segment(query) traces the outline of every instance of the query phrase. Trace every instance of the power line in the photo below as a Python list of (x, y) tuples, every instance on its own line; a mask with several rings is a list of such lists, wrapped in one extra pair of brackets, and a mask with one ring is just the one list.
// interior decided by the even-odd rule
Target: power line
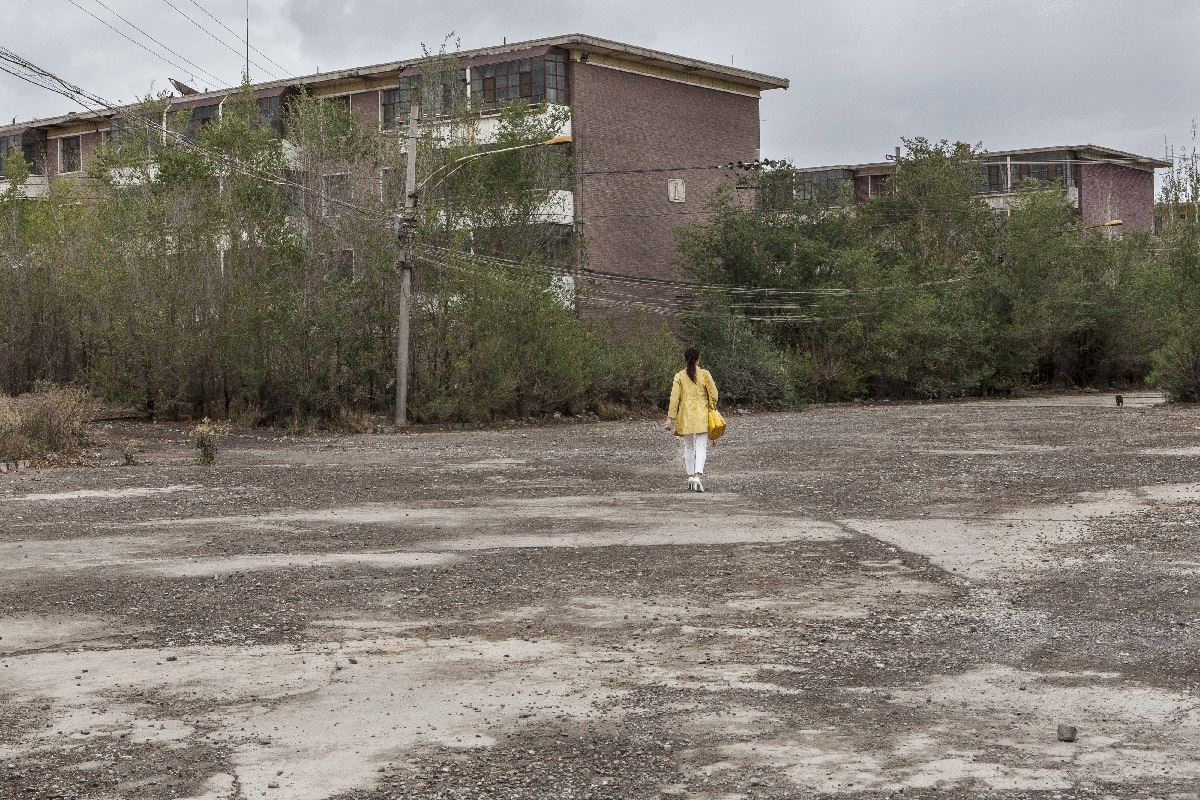
[[(78, 3), (74, 0), (67, 0), (74, 6), (98, 21), (127, 40), (154, 56), (191, 75), (191, 70), (152, 50), (129, 36)], [(163, 45), (153, 38), (105, 5), (99, 0), (94, 1), (108, 10), (131, 27), (140, 32), (164, 50), (179, 58), (203, 74), (214, 80), (216, 84), (220, 85), (224, 83), (221, 79), (200, 67), (189, 60)]]
[(272, 59), (253, 45), (249, 45), (245, 38), (231, 29), (206, 9), (196, 0), (189, 0), (206, 15), (227, 31), (241, 42), (249, 47), (249, 49), (261, 56), (270, 63), (282, 71), (285, 76), (290, 74), (290, 70), (280, 64)]
[(576, 176), (624, 175), (693, 171), (716, 170), (730, 170), (736, 168), (727, 163), (719, 165), (699, 165), (664, 168), (651, 168), (615, 170), (576, 171), (569, 174)]
[[(227, 49), (235, 53), (240, 58), (243, 54), (205, 27), (184, 12), (170, 0), (162, 0), (183, 17)], [(274, 78), (279, 78), (279, 76), (252, 60), (250, 63), (263, 72)]]

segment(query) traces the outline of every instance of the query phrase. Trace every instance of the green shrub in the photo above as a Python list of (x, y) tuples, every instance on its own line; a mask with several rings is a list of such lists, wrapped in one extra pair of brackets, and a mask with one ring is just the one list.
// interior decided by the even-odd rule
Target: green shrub
[(624, 320), (623, 330), (619, 334), (613, 321), (606, 320), (596, 326), (597, 351), (594, 357), (596, 368), (596, 383), (593, 396), (597, 413), (608, 418), (623, 417), (629, 408), (664, 404), (668, 399), (672, 377), (682, 366), (681, 345), (662, 320), (652, 320), (647, 314), (638, 314)]
[(213, 423), (206, 417), (190, 431), (189, 438), (198, 452), (198, 460), (201, 465), (208, 466), (215, 464), (219, 448), (219, 441), (230, 432), (230, 423)]
[(795, 385), (795, 366), (787, 353), (775, 347), (767, 337), (759, 334), (749, 322), (710, 299), (703, 312), (689, 319), (684, 327), (685, 339), (699, 348), (701, 355), (700, 364), (712, 373), (720, 394), (721, 402), (784, 409), (797, 407), (799, 403)]
[(1151, 357), (1153, 368), (1148, 381), (1161, 390), (1170, 402), (1200, 402), (1200, 329), (1191, 327), (1171, 338), (1165, 345), (1154, 352)]

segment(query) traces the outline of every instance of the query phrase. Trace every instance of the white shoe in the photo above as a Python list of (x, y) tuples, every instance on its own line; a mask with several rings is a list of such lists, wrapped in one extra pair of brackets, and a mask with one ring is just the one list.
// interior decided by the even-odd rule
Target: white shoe
[(688, 477), (688, 491), (691, 492), (702, 491), (699, 487), (699, 481), (694, 477)]
[(696, 478), (695, 483), (695, 491), (702, 493), (705, 491), (702, 482), (699, 478)]

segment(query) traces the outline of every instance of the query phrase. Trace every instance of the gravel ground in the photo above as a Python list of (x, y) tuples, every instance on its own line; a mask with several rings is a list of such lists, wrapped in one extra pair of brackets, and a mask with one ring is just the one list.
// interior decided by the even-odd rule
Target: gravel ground
[[(730, 433), (711, 450), (705, 495), (686, 493), (677, 442), (654, 421), (552, 422), (477, 430), (296, 438), (240, 431), (224, 440), (217, 467), (196, 466), (184, 426), (100, 423), (78, 464), (0, 475), (0, 798), (389, 798), (905, 798), (951, 799), (1200, 798), (1200, 670), (1196, 657), (1200, 607), (1195, 538), (1200, 528), (1200, 409), (1162, 407), (1157, 396), (1074, 394), (985, 403), (823, 405), (798, 414), (729, 413)], [(126, 440), (144, 441), (138, 465), (120, 464)], [(1076, 741), (1059, 741), (1059, 725), (1075, 726)]]

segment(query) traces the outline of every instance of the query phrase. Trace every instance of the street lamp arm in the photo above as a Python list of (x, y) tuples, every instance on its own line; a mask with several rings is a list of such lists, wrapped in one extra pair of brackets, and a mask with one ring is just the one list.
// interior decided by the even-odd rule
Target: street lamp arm
[(409, 193), (418, 201), (427, 184), (445, 170), (450, 169), (427, 191), (431, 192), (435, 190), (466, 164), (477, 159), (495, 154), (543, 146), (570, 143), (573, 138), (568, 134), (560, 134), (548, 140), (492, 150), (477, 152), (460, 158), (446, 164), (434, 171)]

